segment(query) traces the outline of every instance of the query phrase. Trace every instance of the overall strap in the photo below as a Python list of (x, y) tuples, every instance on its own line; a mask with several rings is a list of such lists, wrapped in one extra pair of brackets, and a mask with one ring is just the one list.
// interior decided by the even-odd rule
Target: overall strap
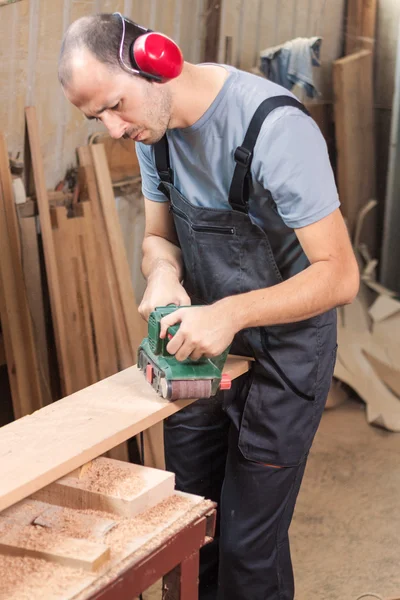
[(168, 141), (165, 134), (154, 146), (154, 152), (157, 171), (161, 182), (157, 188), (169, 198), (169, 192), (168, 187), (163, 184), (168, 183), (173, 184), (173, 172), (170, 166), (170, 162)]
[(244, 213), (248, 213), (248, 207), (250, 180), (250, 172), (254, 149), (258, 136), (264, 121), (271, 112), (280, 107), (289, 106), (297, 108), (310, 117), (309, 113), (302, 103), (289, 96), (283, 95), (270, 98), (263, 101), (257, 109), (251, 120), (242, 145), (236, 148), (234, 155), (236, 164), (229, 192), (229, 203), (234, 210)]

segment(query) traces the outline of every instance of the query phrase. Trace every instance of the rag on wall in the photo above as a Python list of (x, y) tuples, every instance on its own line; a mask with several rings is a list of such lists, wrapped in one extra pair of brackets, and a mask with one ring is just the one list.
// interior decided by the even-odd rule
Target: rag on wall
[(313, 78), (313, 67), (318, 67), (321, 65), (320, 58), (320, 50), (322, 42), (322, 37), (314, 37), (310, 38), (299, 38), (289, 41), (284, 44), (263, 50), (260, 54), (260, 70), (268, 79), (290, 90), (296, 85), (302, 87), (309, 98), (314, 98), (320, 95)]

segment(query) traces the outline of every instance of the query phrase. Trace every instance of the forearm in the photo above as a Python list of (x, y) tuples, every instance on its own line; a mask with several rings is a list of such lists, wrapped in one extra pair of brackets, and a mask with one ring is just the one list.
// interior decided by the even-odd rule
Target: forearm
[(144, 239), (142, 247), (143, 251), (142, 270), (144, 277), (148, 280), (154, 272), (162, 270), (175, 271), (178, 280), (181, 281), (183, 277), (183, 263), (180, 248), (171, 242), (161, 237), (153, 235), (149, 235)]
[(220, 301), (221, 309), (229, 312), (237, 325), (237, 331), (249, 327), (265, 326), (295, 322), (307, 319), (322, 313), (334, 307), (349, 303), (353, 300), (358, 290), (359, 273), (353, 270), (344, 274), (340, 266), (333, 267), (328, 260), (315, 263), (299, 274), (277, 285), (243, 294), (226, 298)]

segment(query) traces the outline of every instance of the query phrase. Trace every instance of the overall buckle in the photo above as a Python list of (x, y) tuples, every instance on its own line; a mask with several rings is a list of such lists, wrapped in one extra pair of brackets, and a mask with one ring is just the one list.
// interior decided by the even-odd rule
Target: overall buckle
[(242, 146), (238, 146), (240, 147), (237, 147), (234, 154), (234, 158), (236, 162), (242, 166), (247, 167), (245, 168), (249, 167), (252, 159), (252, 152)]

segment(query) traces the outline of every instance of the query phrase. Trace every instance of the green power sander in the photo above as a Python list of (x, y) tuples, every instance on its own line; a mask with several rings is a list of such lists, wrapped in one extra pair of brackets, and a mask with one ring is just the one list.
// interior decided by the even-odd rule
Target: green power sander
[(181, 362), (167, 352), (166, 348), (170, 340), (179, 329), (180, 323), (168, 328), (167, 338), (160, 339), (160, 322), (163, 317), (178, 309), (174, 304), (169, 306), (156, 308), (149, 316), (148, 325), (148, 337), (143, 340), (138, 351), (138, 368), (144, 372), (146, 379), (159, 395), (168, 400), (203, 398), (213, 397), (219, 390), (231, 389), (231, 378), (222, 372), (230, 347), (217, 357), (209, 358), (202, 358), (196, 361), (189, 358)]

